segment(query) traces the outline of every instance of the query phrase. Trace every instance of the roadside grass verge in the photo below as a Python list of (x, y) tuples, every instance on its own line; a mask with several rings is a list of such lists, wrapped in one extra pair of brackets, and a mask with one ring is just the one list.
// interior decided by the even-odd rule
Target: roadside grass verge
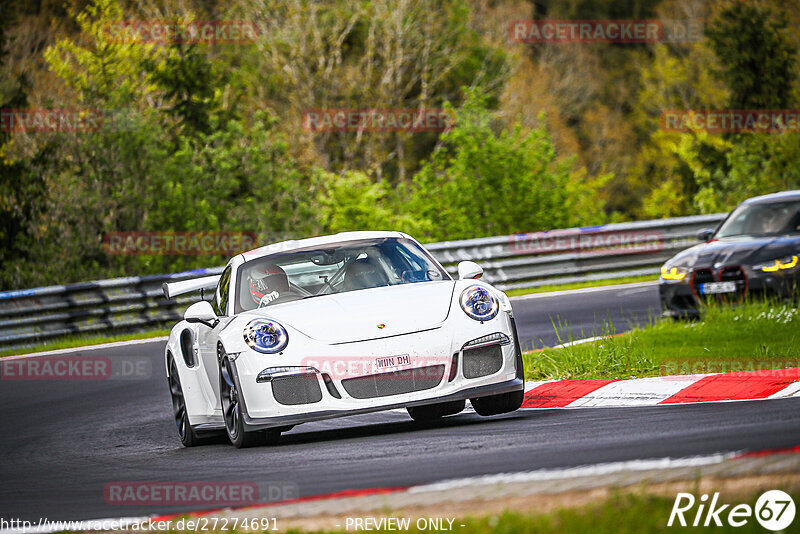
[(577, 282), (564, 284), (550, 284), (534, 288), (516, 289), (509, 290), (505, 292), (509, 297), (523, 296), (530, 294), (577, 289), (635, 283), (651, 281), (657, 281), (659, 277), (658, 273), (653, 275), (631, 276), (627, 277), (604, 280)]
[(156, 329), (133, 333), (109, 334), (102, 335), (80, 334), (58, 338), (52, 340), (35, 346), (4, 350), (0, 351), (0, 357), (25, 354), (62, 349), (74, 348), (114, 342), (126, 341), (144, 339), (156, 337), (167, 336), (170, 330), (166, 328), (162, 329)]
[[(556, 532), (586, 534), (638, 534), (646, 532), (665, 532), (673, 529), (684, 530), (676, 520), (671, 529), (667, 525), (674, 502), (674, 498), (644, 494), (617, 493), (599, 503), (578, 508), (562, 508), (546, 514), (527, 515), (508, 511), (498, 515), (493, 515), (475, 519), (469, 518), (459, 523), (466, 526), (457, 529), (459, 533), (469, 534), (488, 533), (499, 533), (548, 534)], [(727, 514), (721, 514), (722, 527), (712, 527), (712, 532), (765, 532), (764, 528), (751, 515), (745, 525), (736, 528), (726, 523)], [(697, 511), (697, 506), (685, 514), (687, 524), (691, 524)], [(755, 498), (744, 500), (753, 508), (755, 504)], [(702, 528), (689, 528), (692, 531), (709, 531), (708, 527)], [(796, 501), (797, 495), (792, 498)]]
[[(755, 302), (735, 307), (710, 306), (701, 321), (674, 321), (670, 319), (655, 319), (651, 324), (614, 337), (613, 324), (603, 332), (593, 334), (603, 337), (596, 341), (540, 351), (525, 353), (526, 378), (533, 380), (554, 379), (627, 378), (679, 374), (692, 374), (800, 367), (800, 313), (797, 308), (783, 303)], [(557, 332), (565, 332), (569, 324), (553, 325)], [(562, 343), (572, 341), (562, 338)]]
[[(753, 511), (761, 489), (756, 493), (752, 489), (731, 494), (723, 493), (720, 497), (720, 504), (729, 504), (718, 516), (722, 527), (716, 526), (711, 519), (711, 527), (691, 527), (698, 510), (702, 510), (700, 525), (704, 523), (707, 513), (696, 505), (682, 515), (688, 527), (682, 527), (677, 516), (671, 528), (667, 526), (675, 500), (674, 496), (648, 492), (645, 487), (638, 490), (615, 490), (608, 496), (592, 504), (573, 506), (567, 505), (544, 512), (530, 512), (506, 511), (481, 515), (464, 517), (441, 515), (426, 516), (387, 509), (382, 512), (361, 514), (347, 513), (350, 518), (369, 518), (377, 523), (383, 517), (403, 519), (409, 528), (402, 527), (357, 529), (351, 526), (348, 530), (339, 528), (335, 530), (317, 529), (311, 531), (304, 528), (287, 528), (286, 532), (300, 534), (311, 532), (318, 534), (336, 534), (356, 531), (403, 532), (413, 533), (451, 530), (460, 534), (546, 534), (559, 533), (582, 534), (637, 534), (653, 532), (668, 532), (672, 530), (698, 532), (762, 533), (766, 531), (753, 515), (735, 518), (746, 521), (742, 526), (734, 527), (728, 523), (728, 515), (733, 505), (746, 504)], [(428, 520), (434, 517), (440, 518), (442, 528), (432, 527)], [(787, 489), (795, 503), (800, 494)], [(695, 483), (688, 483), (685, 491), (691, 491)], [(344, 523), (345, 519), (337, 518), (337, 522)], [(227, 532), (247, 532), (245, 529)], [(699, 495), (700, 491), (695, 489), (694, 494)], [(278, 517), (277, 522), (280, 528), (281, 521)], [(184, 530), (171, 532), (189, 532)]]

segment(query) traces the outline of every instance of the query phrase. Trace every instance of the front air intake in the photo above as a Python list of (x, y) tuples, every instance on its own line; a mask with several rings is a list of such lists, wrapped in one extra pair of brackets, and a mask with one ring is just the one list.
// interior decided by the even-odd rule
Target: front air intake
[(310, 404), (318, 402), (322, 400), (322, 395), (317, 376), (313, 373), (304, 373), (287, 376), (276, 377), (271, 380), (273, 396), (278, 403), (285, 405), (293, 405)]
[(466, 379), (471, 379), (486, 376), (496, 373), (502, 368), (503, 360), (502, 347), (497, 344), (476, 348), (463, 350), (463, 373)]
[(404, 394), (431, 389), (437, 386), (442, 380), (444, 376), (445, 365), (435, 365), (413, 369), (376, 374), (342, 380), (342, 385), (347, 393), (352, 397), (358, 399), (365, 399)]

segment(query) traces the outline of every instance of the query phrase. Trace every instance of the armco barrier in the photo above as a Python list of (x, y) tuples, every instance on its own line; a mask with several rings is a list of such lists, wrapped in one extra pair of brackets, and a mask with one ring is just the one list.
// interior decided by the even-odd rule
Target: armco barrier
[[(617, 224), (427, 244), (426, 248), (454, 275), (458, 261), (471, 260), (480, 263), (485, 270), (484, 279), (503, 290), (582, 281), (607, 279), (657, 273), (660, 265), (675, 253), (695, 243), (698, 230), (717, 226), (726, 214), (707, 215)], [(128, 331), (166, 326), (180, 319), (183, 309), (201, 297), (196, 294), (167, 301), (160, 290), (163, 282), (219, 274), (221, 267), (172, 274), (124, 278), (23, 290), (0, 292), (0, 348), (28, 345), (68, 334), (113, 331)]]

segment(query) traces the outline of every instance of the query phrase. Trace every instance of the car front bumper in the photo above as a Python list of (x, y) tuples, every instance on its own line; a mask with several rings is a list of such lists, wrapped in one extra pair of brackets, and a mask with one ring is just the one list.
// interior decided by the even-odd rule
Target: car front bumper
[[(386, 410), (508, 393), (524, 389), (524, 372), (512, 315), (502, 311), (496, 319), (482, 323), (468, 323), (468, 330), (449, 322), (436, 329), (377, 340), (306, 348), (306, 354), (322, 355), (313, 357), (286, 356), (279, 364), (286, 368), (275, 374), (276, 379), (258, 379), (265, 369), (276, 368), (265, 364), (263, 355), (246, 353), (233, 360), (232, 367), (243, 410), (245, 426), (250, 430), (293, 425), (301, 423)], [(323, 362), (356, 361), (360, 363), (399, 355), (408, 357), (408, 364), (391, 369), (356, 376), (351, 373), (334, 373), (335, 366), (319, 364)], [(354, 389), (353, 383), (345, 384), (349, 379), (361, 380), (370, 377), (384, 378), (382, 387), (393, 391), (382, 391), (368, 398), (363, 397), (364, 388)], [(479, 349), (492, 354), (499, 369), (489, 366), (477, 373), (473, 367), (467, 370), (467, 358), (473, 358)], [(299, 395), (289, 404), (276, 387), (279, 380), (294, 380), (290, 387), (307, 389), (308, 393)], [(477, 348), (464, 348), (465, 343), (485, 336), (499, 333), (508, 337), (508, 344), (490, 343)], [(424, 390), (414, 390), (415, 381), (424, 383)], [(436, 367), (435, 375), (428, 373)]]
[[(748, 266), (738, 266), (728, 267), (724, 266), (716, 269), (695, 269), (682, 281), (666, 281), (660, 278), (659, 293), (664, 315), (675, 318), (699, 317), (702, 307), (711, 301), (727, 304), (738, 304), (747, 299), (797, 299), (800, 285), (800, 269), (785, 272), (769, 273), (754, 270)], [(699, 286), (705, 282), (725, 281), (727, 277), (737, 285), (736, 293), (715, 295), (703, 295)]]

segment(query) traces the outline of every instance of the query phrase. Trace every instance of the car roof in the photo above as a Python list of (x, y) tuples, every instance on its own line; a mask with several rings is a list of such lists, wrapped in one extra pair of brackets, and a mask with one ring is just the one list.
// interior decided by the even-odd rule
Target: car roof
[(751, 198), (742, 202), (742, 204), (756, 204), (776, 202), (796, 200), (800, 200), (800, 190), (790, 190)]
[(393, 231), (353, 231), (296, 240), (289, 240), (263, 246), (240, 254), (243, 260), (247, 261), (272, 254), (292, 251), (311, 247), (320, 246), (336, 243), (341, 243), (366, 239), (375, 239), (391, 237), (396, 238), (406, 238), (410, 237), (401, 232)]

